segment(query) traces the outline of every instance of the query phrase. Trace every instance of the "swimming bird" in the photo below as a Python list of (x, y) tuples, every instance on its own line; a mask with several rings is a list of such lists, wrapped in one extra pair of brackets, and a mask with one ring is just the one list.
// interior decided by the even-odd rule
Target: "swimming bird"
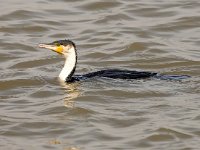
[(81, 75), (73, 75), (75, 71), (77, 63), (77, 52), (75, 43), (70, 40), (59, 40), (51, 43), (45, 44), (39, 44), (39, 47), (49, 49), (63, 55), (65, 59), (65, 63), (63, 68), (59, 75), (59, 78), (63, 81), (67, 82), (71, 82), (78, 81), (90, 78), (99, 77), (103, 77), (117, 79), (142, 79), (147, 78), (154, 77), (162, 79), (183, 79), (187, 77), (188, 76), (170, 75), (161, 75), (157, 73), (153, 72), (141, 71), (125, 70), (115, 69), (106, 69)]

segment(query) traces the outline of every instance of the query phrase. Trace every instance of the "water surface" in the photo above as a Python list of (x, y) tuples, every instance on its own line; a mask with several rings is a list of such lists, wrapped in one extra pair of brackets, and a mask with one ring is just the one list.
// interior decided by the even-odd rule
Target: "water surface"
[[(32, 150), (38, 149), (47, 150), (53, 149), (70, 150), (98, 150), (102, 149), (111, 150), (121, 149), (184, 150), (196, 149), (200, 147), (199, 141), (200, 133), (200, 101), (200, 53), (199, 49), (200, 45), (199, 39), (200, 35), (200, 2), (196, 0), (171, 0), (167, 1), (159, 0), (125, 0), (108, 1), (88, 0), (62, 0), (58, 1), (46, 0), (27, 1), (23, 0), (8, 0), (1, 2), (0, 29), (0, 64), (1, 69), (0, 76), (0, 146), (2, 150), (6, 149), (15, 150), (27, 149)], [(100, 78), (69, 84), (62, 84), (57, 77), (64, 62), (63, 58), (55, 53), (37, 47), (38, 43), (51, 42), (60, 39), (71, 39), (76, 43), (78, 52), (78, 63), (76, 74), (80, 74), (107, 68), (114, 68), (138, 70), (152, 71), (165, 74), (190, 75), (191, 78), (180, 81), (171, 81), (155, 79), (133, 80), (119, 80)]]

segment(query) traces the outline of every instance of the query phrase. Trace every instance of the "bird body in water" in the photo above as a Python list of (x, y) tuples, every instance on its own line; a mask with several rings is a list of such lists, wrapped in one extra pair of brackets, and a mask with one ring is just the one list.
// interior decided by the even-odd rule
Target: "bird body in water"
[(59, 77), (62, 81), (69, 82), (77, 81), (95, 77), (103, 77), (117, 79), (142, 79), (146, 78), (155, 77), (161, 79), (184, 79), (188, 77), (189, 76), (182, 75), (184, 76), (174, 75), (161, 75), (157, 73), (152, 72), (140, 71), (125, 70), (115, 69), (100, 70), (100, 71), (93, 72), (82, 75), (77, 75), (73, 76), (74, 73), (76, 68), (77, 60), (77, 55), (76, 46), (73, 41), (67, 40), (58, 40), (60, 41), (55, 41), (51, 43), (47, 44), (39, 44), (39, 47), (49, 49), (54, 51), (60, 54), (64, 55), (65, 59), (65, 63), (63, 68), (59, 75)]

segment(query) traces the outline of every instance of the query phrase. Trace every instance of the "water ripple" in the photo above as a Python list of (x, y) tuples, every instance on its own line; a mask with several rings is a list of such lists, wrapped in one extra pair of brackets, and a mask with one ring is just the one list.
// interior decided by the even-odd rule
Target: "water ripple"
[[(2, 12), (0, 16), (1, 23), (0, 30), (0, 115), (0, 143), (1, 149), (42, 149), (46, 150), (53, 149), (77, 150), (92, 149), (170, 149), (199, 149), (199, 106), (200, 80), (199, 63), (200, 59), (199, 46), (199, 28), (200, 24), (199, 11), (200, 4), (198, 0), (166, 1), (145, 0), (107, 1), (99, 1), (63, 0), (59, 1), (45, 0), (28, 1), (22, 0), (2, 1), (1, 6)], [(119, 80), (103, 78), (96, 78), (81, 82), (65, 84), (59, 81), (57, 77), (64, 62), (64, 58), (50, 51), (41, 49), (36, 46), (40, 43), (50, 42), (61, 39), (71, 39), (77, 44), (78, 60), (76, 75), (107, 68), (114, 68), (151, 71), (166, 74), (191, 75), (189, 79), (181, 81), (168, 81), (156, 79), (130, 80)]]

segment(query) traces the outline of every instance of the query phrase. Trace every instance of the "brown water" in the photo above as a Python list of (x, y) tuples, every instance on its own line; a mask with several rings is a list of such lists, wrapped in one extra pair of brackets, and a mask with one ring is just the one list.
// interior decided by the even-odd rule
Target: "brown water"
[[(0, 141), (0, 150), (48, 150), (52, 149), (67, 150), (124, 150), (128, 149), (177, 150), (184, 150), (199, 149), (200, 145), (200, 46), (200, 0), (194, 0), (118, 0), (114, 1), (82, 0), (62, 0), (58, 1), (48, 0), (37, 0), (33, 1), (19, 0), (6, 0), (1, 2), (0, 27)], [(62, 84), (57, 77), (64, 62), (63, 58), (55, 53), (37, 47), (38, 43), (49, 42), (65, 38), (73, 40), (77, 45), (79, 59), (76, 74), (80, 74), (107, 68), (115, 68), (151, 71), (167, 74), (186, 74), (192, 77), (182, 81), (170, 81), (153, 79), (126, 81), (128, 80), (95, 79), (69, 84)]]

